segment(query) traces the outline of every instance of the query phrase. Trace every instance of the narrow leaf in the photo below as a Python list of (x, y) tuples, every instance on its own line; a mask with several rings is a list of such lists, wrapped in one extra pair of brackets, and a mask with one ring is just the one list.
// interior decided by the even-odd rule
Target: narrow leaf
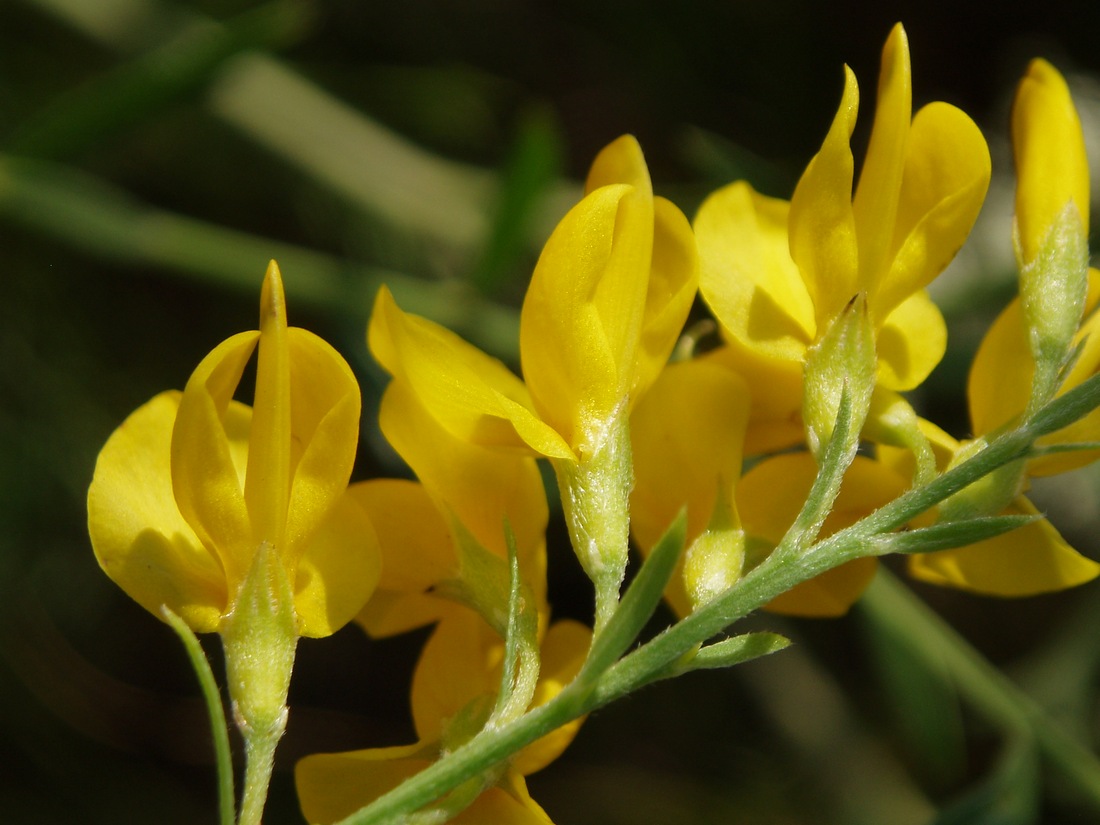
[(686, 663), (679, 672), (688, 672), (693, 670), (721, 668), (729, 667), (785, 649), (792, 643), (787, 637), (771, 632), (754, 632), (740, 635), (707, 645), (700, 650), (691, 661)]
[(995, 537), (1027, 525), (1043, 517), (1031, 515), (999, 515), (943, 523), (924, 528), (879, 536), (873, 540), (877, 555), (893, 554), (925, 553), (964, 546)]

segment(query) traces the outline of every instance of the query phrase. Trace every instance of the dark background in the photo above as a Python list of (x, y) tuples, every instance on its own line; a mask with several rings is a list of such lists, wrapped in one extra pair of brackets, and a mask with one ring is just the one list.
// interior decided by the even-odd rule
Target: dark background
[[(361, 376), (366, 405), (360, 478), (404, 472), (377, 433), (370, 412), (384, 383), (363, 342), (371, 297), (384, 280), (405, 306), (449, 324), (496, 355), (515, 361), (516, 308), (538, 250), (598, 149), (625, 131), (638, 135), (657, 188), (690, 214), (710, 189), (743, 176), (771, 195), (787, 196), (834, 116), (846, 61), (862, 83), (862, 113), (854, 144), (865, 143), (882, 44), (893, 22), (904, 21), (912, 50), (915, 104), (943, 98), (966, 109), (986, 133), (994, 158), (994, 186), (973, 242), (936, 290), (952, 327), (952, 351), (917, 398), (923, 413), (966, 436), (963, 378), (981, 331), (1012, 291), (1011, 172), (1005, 125), (1013, 89), (1031, 56), (1045, 55), (1071, 79), (1092, 149), (1100, 149), (1099, 6), (1092, 2), (1003, 3), (745, 2), (286, 2), (122, 0), (6, 0), (0, 8), (0, 749), (0, 819), (17, 823), (213, 822), (216, 809), (208, 733), (187, 661), (171, 631), (128, 600), (97, 568), (86, 536), (84, 498), (98, 449), (128, 413), (163, 388), (180, 387), (201, 357), (228, 334), (254, 326), (258, 288), (268, 257), (283, 264), (293, 323), (318, 331), (342, 351)], [(813, 623), (754, 616), (750, 624), (790, 634), (795, 648), (732, 672), (703, 673), (647, 690), (593, 716), (565, 757), (529, 781), (533, 794), (559, 823), (1049, 823), (1097, 821), (1096, 804), (1037, 758), (1032, 743), (997, 726), (928, 660), (912, 660), (865, 609), (841, 620)], [(288, 770), (303, 753), (409, 742), (407, 682), (421, 636), (371, 643), (353, 626), (324, 641), (302, 641), (291, 699), (293, 710), (266, 823), (300, 823)], [(1083, 740), (1095, 741), (1100, 592), (1089, 584), (1072, 593), (1007, 602), (918, 588), (919, 594)], [(1086, 471), (1035, 490), (1074, 545), (1095, 558), (1100, 480)], [(559, 615), (588, 616), (587, 587), (558, 528), (551, 536), (551, 590)]]

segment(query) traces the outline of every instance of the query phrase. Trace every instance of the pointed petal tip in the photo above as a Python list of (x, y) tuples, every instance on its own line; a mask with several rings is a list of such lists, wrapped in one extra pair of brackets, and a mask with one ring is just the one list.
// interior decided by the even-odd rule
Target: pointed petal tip
[(275, 319), (281, 326), (286, 327), (286, 307), (284, 287), (280, 270), (276, 261), (272, 258), (268, 265), (261, 290), (260, 314), (261, 320), (261, 331), (268, 319)]

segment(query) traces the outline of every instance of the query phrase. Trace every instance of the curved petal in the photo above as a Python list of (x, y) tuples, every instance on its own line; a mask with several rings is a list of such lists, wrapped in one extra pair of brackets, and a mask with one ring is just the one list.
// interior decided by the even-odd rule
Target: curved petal
[(228, 603), (226, 577), (218, 558), (204, 546), (179, 511), (173, 491), (170, 468), (172, 430), (179, 405), (180, 392), (163, 392), (132, 413), (108, 440), (99, 455), (88, 495), (88, 528), (95, 555), (103, 571), (132, 598), (160, 619), (160, 605), (166, 605), (198, 633), (215, 631)]
[(503, 642), (481, 617), (469, 609), (449, 613), (436, 627), (423, 649), (414, 673), (411, 691), (412, 714), (417, 734), (421, 740), (434, 740), (444, 736), (446, 724), (475, 699), (484, 698), (487, 704), (494, 698), (500, 683), (500, 670), (503, 657)]
[(700, 258), (700, 291), (715, 317), (729, 335), (746, 348), (764, 357), (801, 364), (807, 347), (814, 341), (817, 330), (812, 299), (800, 272), (791, 257), (787, 231), (789, 204), (785, 201), (758, 195), (747, 183), (737, 182), (712, 193), (700, 207), (694, 222)]
[(329, 506), (325, 520), (313, 530), (310, 540), (301, 555), (296, 568), (294, 603), (299, 622), (299, 631), (302, 636), (318, 638), (330, 635), (348, 623), (363, 607), (377, 585), (381, 566), (381, 552), (378, 539), (366, 513), (346, 491), (334, 505)]
[(380, 637), (407, 631), (437, 621), (447, 608), (443, 600), (423, 594), (435, 585), (458, 575), (458, 562), (449, 526), (431, 497), (421, 484), (407, 480), (380, 479), (352, 484), (347, 491), (368, 515), (379, 540), (382, 568), (377, 591), (356, 618), (371, 636)]
[(981, 208), (990, 181), (991, 165), (988, 147), (978, 128), (964, 112), (946, 103), (934, 102), (917, 111), (910, 130), (893, 237), (869, 303), (876, 318), (883, 318), (910, 294), (926, 286), (946, 268), (966, 239)]
[(901, 23), (894, 26), (883, 49), (874, 120), (866, 155), (853, 201), (853, 211), (858, 240), (861, 289), (869, 294), (869, 306), (875, 306), (875, 288), (891, 250), (911, 121), (911, 73), (908, 41)]
[(230, 594), (235, 594), (237, 586), (248, 569), (256, 547), (243, 490), (244, 468), (235, 466), (231, 452), (228, 413), (235, 388), (259, 337), (259, 332), (245, 332), (227, 339), (206, 356), (193, 373), (180, 399), (171, 444), (171, 474), (174, 493), (180, 512), (210, 552), (217, 554), (225, 570)]
[(542, 479), (533, 458), (518, 454), (488, 449), (459, 440), (439, 425), (403, 381), (395, 380), (389, 385), (382, 399), (379, 422), (385, 436), (416, 474), (427, 491), (452, 512), (481, 545), (505, 559), (508, 555), (505, 528), (505, 520), (514, 534), (523, 575), (541, 601), (545, 595), (545, 532), (548, 520), (548, 508)]
[(520, 350), (524, 377), (538, 413), (577, 454), (588, 453), (601, 438), (606, 422), (624, 406), (633, 382), (648, 285), (653, 241), (653, 197), (628, 185), (612, 184), (594, 190), (568, 212), (551, 234), (538, 260), (521, 311)]
[(801, 415), (803, 368), (801, 361), (792, 361), (763, 357), (744, 347), (735, 340), (730, 340), (727, 345), (708, 352), (699, 359), (717, 364), (741, 377), (750, 388), (750, 412), (743, 452), (750, 456), (772, 453), (801, 444), (805, 439), (805, 430)]
[(1028, 342), (1020, 300), (1016, 297), (997, 317), (984, 336), (976, 353), (969, 373), (967, 391), (972, 431), (975, 436), (987, 435), (1022, 414), (1028, 405), (1034, 368), (1034, 362)]
[(707, 360), (693, 360), (675, 363), (666, 368), (645, 398), (637, 405), (630, 421), (635, 482), (631, 495), (631, 528), (636, 542), (646, 553), (654, 546), (683, 507), (687, 507), (688, 525), (686, 543), (688, 547), (710, 521), (721, 480), (732, 490), (740, 475), (743, 439), (748, 417), (748, 387), (737, 375)]
[[(532, 707), (544, 704), (554, 698), (579, 672), (584, 663), (591, 645), (592, 631), (581, 623), (570, 620), (561, 620), (551, 625), (541, 645), (542, 660), (538, 682), (532, 703)], [(518, 775), (527, 776), (540, 770), (559, 757), (572, 741), (583, 722), (581, 718), (572, 721), (541, 738), (519, 752), (513, 763), (513, 771)]]
[(354, 462), (358, 442), (361, 401), (358, 383), (348, 364), (330, 345), (314, 334), (300, 328), (290, 328), (288, 332), (290, 383), (291, 484), (287, 518), (287, 560), (292, 565), (307, 545), (313, 532), (329, 511), (344, 495)]
[(590, 167), (585, 183), (584, 194), (587, 195), (604, 186), (616, 184), (628, 184), (646, 196), (652, 196), (652, 185), (642, 150), (636, 138), (628, 134), (618, 138), (603, 148), (597, 155)]
[[(807, 453), (791, 453), (770, 458), (757, 465), (742, 478), (736, 497), (743, 528), (748, 536), (773, 547), (778, 544), (795, 519), (810, 490), (817, 472), (816, 461)], [(883, 464), (858, 455), (847, 471), (834, 506), (821, 531), (823, 538), (854, 523), (904, 492), (907, 486), (903, 478)], [(814, 579), (790, 591), (775, 602), (777, 611), (794, 615), (815, 616), (841, 615), (859, 595), (873, 574), (874, 560), (858, 560)]]
[(662, 197), (654, 200), (655, 217), (652, 262), (630, 402), (635, 404), (650, 387), (666, 364), (686, 321), (697, 291), (699, 272), (699, 262), (695, 239), (690, 225), (677, 207)]
[(876, 347), (878, 358), (877, 381), (886, 389), (901, 391), (912, 389), (922, 383), (942, 359), (947, 347), (947, 329), (942, 313), (923, 289), (906, 297), (886, 318), (876, 335)]
[(791, 199), (789, 221), (790, 255), (799, 268), (815, 308), (816, 326), (819, 333), (838, 315), (860, 289), (858, 279), (858, 251), (855, 220), (852, 205), (853, 159), (849, 142), (856, 120), (858, 105), (858, 88), (854, 74), (845, 66), (845, 88), (840, 106), (823, 144), (804, 172)]
[(381, 365), (395, 377), (407, 381), (422, 403), (440, 423), (457, 437), (472, 443), (534, 451), (547, 457), (574, 459), (574, 454), (563, 438), (534, 413), (530, 396), (524, 384), (499, 361), (483, 353), (448, 330), (425, 319), (402, 312), (387, 288), (382, 287), (377, 296), (368, 331), (369, 347)]
[[(1011, 597), (1025, 596), (1065, 589), (1091, 580), (1100, 574), (1100, 565), (1082, 556), (1065, 542), (1048, 520), (1044, 519), (997, 537), (963, 547), (909, 557), (909, 573), (913, 577), (933, 584), (958, 588), (988, 595)], [(1039, 512), (1026, 498), (1020, 497), (1004, 513), (1034, 515)]]
[(301, 759), (295, 767), (295, 782), (302, 813), (308, 822), (318, 824), (339, 821), (431, 765), (431, 757), (423, 744), (417, 745), (373, 749), (331, 754), (314, 754)]
[(1045, 60), (1037, 59), (1032, 61), (1018, 89), (1012, 112), (1012, 136), (1017, 175), (1016, 218), (1017, 235), (1024, 263), (1036, 257), (1050, 228), (1071, 199), (1077, 207), (1086, 235), (1089, 227), (1089, 173), (1082, 127), (1065, 81), (1055, 68)]

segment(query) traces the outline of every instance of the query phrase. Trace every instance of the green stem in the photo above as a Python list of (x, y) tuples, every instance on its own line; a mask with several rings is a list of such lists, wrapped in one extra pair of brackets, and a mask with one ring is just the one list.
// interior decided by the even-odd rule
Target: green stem
[[(338, 825), (364, 825), (393, 822), (438, 798), (467, 779), (484, 772), (538, 738), (563, 725), (668, 674), (670, 665), (744, 616), (797, 585), (854, 558), (877, 555), (882, 549), (874, 537), (897, 529), (957, 491), (1009, 462), (1027, 455), (1036, 437), (1072, 423), (1100, 403), (1100, 377), (1086, 382), (1052, 402), (1019, 429), (994, 438), (985, 449), (928, 484), (909, 492), (862, 520), (801, 552), (772, 553), (728, 591), (628, 654), (600, 674), (588, 673), (583, 681), (574, 681), (553, 699), (510, 723), (483, 731), (461, 747), (369, 805), (341, 821)], [(1070, 771), (1079, 746), (1059, 741), (1058, 733), (1043, 732), (1051, 756)], [(821, 481), (820, 501), (830, 500), (831, 484)], [(833, 477), (837, 465), (825, 459), (825, 476)], [(833, 437), (839, 444), (843, 429), (839, 421)], [(816, 520), (806, 513), (806, 530)], [(1083, 772), (1082, 782), (1088, 781), (1091, 770)], [(797, 547), (800, 541), (793, 535), (790, 544)]]
[(285, 730), (286, 724), (286, 716), (285, 711), (280, 723), (260, 734), (254, 733), (245, 736), (245, 749), (246, 763), (240, 813), (237, 825), (261, 825), (263, 811), (267, 798), (274, 762), (275, 750)]
[(161, 611), (166, 621), (181, 639), (198, 678), (208, 713), (214, 746), (217, 769), (220, 819), (221, 825), (234, 825), (234, 784), (232, 760), (228, 732), (228, 727), (220, 692), (211, 668), (197, 637), (181, 618), (166, 606), (162, 606)]
[(881, 570), (858, 604), (859, 609), (873, 622), (881, 626), (914, 654), (926, 662), (949, 669), (960, 692), (968, 699), (975, 709), (990, 721), (1012, 732), (1025, 730), (1032, 735), (1042, 754), (1093, 806), (1100, 809), (1100, 758), (1054, 722), (1040, 706), (978, 652), (949, 625), (886, 570)]

